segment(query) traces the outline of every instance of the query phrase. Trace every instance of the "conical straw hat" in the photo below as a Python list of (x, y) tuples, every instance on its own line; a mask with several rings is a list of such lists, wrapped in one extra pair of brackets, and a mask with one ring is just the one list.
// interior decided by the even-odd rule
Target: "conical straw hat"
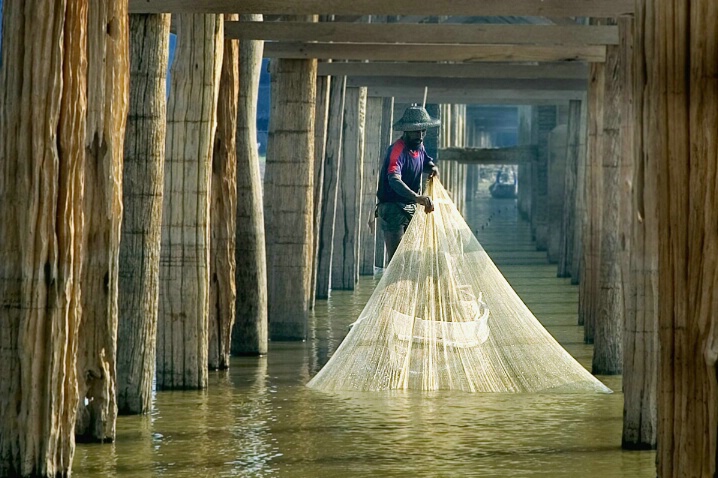
[(417, 131), (424, 130), (431, 127), (436, 127), (440, 125), (440, 120), (431, 118), (430, 116), (424, 107), (416, 105), (412, 105), (405, 110), (402, 118), (393, 125), (393, 129), (396, 131)]

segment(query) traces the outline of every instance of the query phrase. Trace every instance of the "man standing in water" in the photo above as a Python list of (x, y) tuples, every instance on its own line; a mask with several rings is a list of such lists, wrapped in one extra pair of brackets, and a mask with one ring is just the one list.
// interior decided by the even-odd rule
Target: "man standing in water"
[(377, 195), (377, 215), (384, 237), (388, 262), (392, 258), (416, 210), (416, 204), (423, 205), (427, 214), (435, 209), (429, 196), (421, 195), (422, 173), (428, 173), (430, 178), (438, 174), (438, 170), (430, 156), (426, 153), (423, 142), (428, 127), (438, 127), (440, 120), (432, 119), (424, 107), (413, 105), (406, 109), (402, 118), (393, 125), (394, 131), (402, 131), (403, 135), (388, 148), (379, 176)]

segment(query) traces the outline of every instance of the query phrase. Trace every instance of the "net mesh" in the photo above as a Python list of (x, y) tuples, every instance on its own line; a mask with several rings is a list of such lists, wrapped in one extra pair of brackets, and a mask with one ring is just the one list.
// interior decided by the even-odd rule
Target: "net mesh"
[(371, 391), (404, 389), (425, 390), (460, 390), (474, 392), (611, 392), (571, 356), (544, 328), (511, 287), (479, 243), (438, 180), (431, 180), (427, 189), (435, 204), (435, 212), (428, 214), (419, 208), (390, 263), (356, 322), (328, 362), (308, 384), (312, 388), (328, 391), (348, 390)]

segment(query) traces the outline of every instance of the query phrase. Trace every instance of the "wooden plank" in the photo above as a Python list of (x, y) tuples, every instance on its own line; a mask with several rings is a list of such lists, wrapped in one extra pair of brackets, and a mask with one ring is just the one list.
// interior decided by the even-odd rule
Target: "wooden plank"
[(541, 79), (588, 79), (588, 65), (583, 62), (557, 62), (533, 64), (492, 63), (447, 63), (425, 62), (358, 62), (343, 62), (321, 63), (318, 68), (318, 75), (347, 76), (385, 76), (461, 78), (488, 78)]
[(537, 159), (538, 155), (538, 149), (536, 145), (529, 145), (527, 146), (522, 146), (503, 148), (450, 148), (440, 149), (438, 156), (443, 161), (454, 161), (464, 164), (515, 164), (531, 162)]
[(537, 44), (586, 45), (617, 44), (618, 40), (617, 26), (561, 25), (502, 24), (410, 24), (323, 22), (314, 23), (288, 22), (247, 22), (225, 21), (225, 37), (243, 40), (344, 42), (353, 43), (391, 43), (492, 44)]
[(457, 62), (498, 61), (540, 61), (576, 61), (603, 62), (605, 58), (605, 46), (518, 45), (434, 45), (403, 44), (395, 46), (379, 43), (313, 43), (291, 42), (266, 42), (264, 52), (265, 58), (304, 59), (315, 58), (319, 59), (405, 61), (419, 60), (426, 61), (453, 61)]
[(481, 79), (425, 77), (364, 77), (354, 76), (347, 79), (347, 86), (383, 87), (388, 86), (413, 87), (443, 88), (462, 89), (497, 89), (528, 90), (571, 90), (582, 91), (586, 90), (587, 81), (572, 79), (547, 79), (537, 80), (506, 78)]
[[(569, 90), (564, 91), (550, 90), (470, 89), (435, 88), (428, 90), (427, 103), (472, 104), (487, 104), (492, 105), (506, 104), (515, 105), (560, 104), (565, 103), (572, 99), (580, 99), (585, 92)], [(394, 97), (397, 103), (414, 103), (423, 101), (424, 87), (389, 86), (391, 87), (368, 87), (368, 96)]]
[(305, 0), (301, 2), (294, 0), (129, 0), (129, 13), (247, 13), (299, 15), (325, 14), (348, 15), (399, 15), (406, 14), (430, 16), (460, 15), (475, 16), (527, 16), (572, 17), (578, 16), (595, 17), (611, 17), (634, 14), (633, 0), (489, 0), (436, 0), (429, 2), (417, 2), (413, 0), (394, 0), (390, 2), (383, 0)]

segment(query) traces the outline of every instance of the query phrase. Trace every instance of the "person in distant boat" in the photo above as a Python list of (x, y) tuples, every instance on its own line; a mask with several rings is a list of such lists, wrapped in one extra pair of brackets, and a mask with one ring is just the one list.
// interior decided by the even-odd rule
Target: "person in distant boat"
[(424, 107), (413, 105), (405, 110), (402, 118), (393, 125), (394, 131), (402, 131), (403, 135), (388, 148), (380, 173), (378, 183), (376, 216), (384, 233), (384, 238), (388, 262), (392, 258), (416, 210), (417, 204), (423, 206), (428, 214), (435, 208), (429, 196), (421, 195), (422, 174), (427, 172), (430, 178), (438, 175), (438, 170), (433, 160), (426, 152), (423, 143), (427, 128), (439, 126), (440, 120), (431, 118)]

